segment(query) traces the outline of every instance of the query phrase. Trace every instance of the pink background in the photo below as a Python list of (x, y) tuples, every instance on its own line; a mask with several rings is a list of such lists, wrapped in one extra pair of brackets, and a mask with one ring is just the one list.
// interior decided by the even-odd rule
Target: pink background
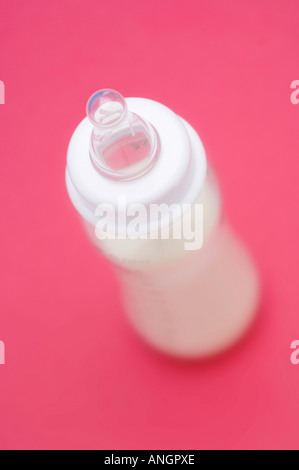
[[(298, 235), (299, 105), (290, 104), (291, 82), (299, 78), (298, 61), (299, 31), (298, 0), (239, 1), (143, 0), (106, 1), (78, 0), (32, 1), (0, 0), (0, 79), (6, 84), (6, 104), (0, 106), (0, 213), (1, 217), (0, 336), (6, 347), (6, 365), (0, 367), (0, 448), (155, 448), (183, 449), (236, 448), (299, 448), (299, 366), (292, 365), (290, 343), (299, 338)], [(159, 355), (143, 344), (131, 330), (125, 319), (111, 268), (86, 240), (65, 190), (64, 175), (67, 146), (73, 131), (85, 114), (85, 103), (92, 92), (103, 87), (115, 88), (126, 96), (139, 96), (161, 101), (187, 119), (198, 131), (221, 182), (228, 215), (255, 255), (263, 280), (263, 298), (258, 321), (242, 343), (219, 358), (197, 363), (177, 362)]]

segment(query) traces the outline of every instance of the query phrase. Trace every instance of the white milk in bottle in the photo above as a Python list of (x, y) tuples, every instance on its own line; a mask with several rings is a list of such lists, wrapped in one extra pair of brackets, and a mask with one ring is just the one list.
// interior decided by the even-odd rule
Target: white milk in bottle
[(107, 89), (95, 93), (87, 103), (87, 116), (76, 129), (69, 144), (66, 175), (68, 193), (83, 222), (90, 239), (111, 261), (117, 269), (125, 310), (133, 327), (146, 341), (159, 350), (178, 357), (195, 358), (214, 354), (229, 347), (241, 337), (250, 325), (256, 311), (259, 298), (259, 278), (249, 253), (233, 232), (224, 216), (221, 198), (216, 178), (207, 161), (201, 140), (192, 127), (168, 108), (154, 101), (140, 98), (124, 98), (117, 92)]

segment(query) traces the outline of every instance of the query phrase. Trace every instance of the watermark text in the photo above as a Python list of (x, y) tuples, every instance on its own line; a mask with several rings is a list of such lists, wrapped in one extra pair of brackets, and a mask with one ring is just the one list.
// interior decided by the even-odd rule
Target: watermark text
[(299, 340), (294, 340), (291, 344), (291, 349), (294, 350), (291, 355), (290, 360), (293, 365), (298, 365), (299, 363)]
[(5, 346), (4, 342), (0, 340), (0, 365), (4, 365), (5, 363)]
[(5, 87), (4, 82), (0, 80), (0, 105), (3, 104), (5, 104)]
[(155, 240), (159, 239), (164, 240), (184, 240), (184, 250), (198, 250), (202, 247), (203, 241), (203, 204), (174, 204), (168, 205), (164, 203), (158, 204), (151, 204), (147, 207), (142, 204), (127, 204), (126, 197), (118, 197), (117, 206), (105, 203), (98, 205), (95, 212), (95, 216), (99, 219), (96, 225), (95, 230), (96, 237), (100, 240), (111, 239), (147, 240), (148, 239)]
[(293, 80), (291, 84), (291, 89), (292, 89), (296, 90), (292, 92), (290, 96), (291, 103), (295, 105), (299, 104), (299, 80)]

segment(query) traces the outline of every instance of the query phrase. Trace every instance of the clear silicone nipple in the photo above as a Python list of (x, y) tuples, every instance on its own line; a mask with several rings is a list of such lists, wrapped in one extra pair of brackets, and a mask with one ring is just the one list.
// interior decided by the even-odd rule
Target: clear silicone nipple
[(160, 144), (158, 135), (153, 126), (134, 113), (128, 111), (126, 102), (122, 95), (115, 91), (109, 89), (105, 89), (97, 92), (91, 96), (87, 104), (87, 116), (94, 127), (92, 132), (90, 144), (90, 155), (92, 162), (97, 170), (105, 176), (117, 180), (131, 180), (142, 176), (150, 170), (156, 161), (159, 155)]

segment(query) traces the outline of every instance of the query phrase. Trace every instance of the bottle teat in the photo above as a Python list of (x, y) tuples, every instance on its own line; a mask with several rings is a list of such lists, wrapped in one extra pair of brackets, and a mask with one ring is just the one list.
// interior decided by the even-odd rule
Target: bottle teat
[(90, 155), (92, 162), (97, 170), (106, 177), (113, 179), (126, 181), (138, 178), (148, 172), (152, 167), (156, 161), (159, 155), (160, 146), (159, 137), (153, 126), (134, 113), (128, 111), (126, 102), (123, 96), (119, 93), (110, 89), (104, 89), (97, 92), (91, 96), (87, 104), (87, 116), (94, 127), (92, 132), (90, 144)]

